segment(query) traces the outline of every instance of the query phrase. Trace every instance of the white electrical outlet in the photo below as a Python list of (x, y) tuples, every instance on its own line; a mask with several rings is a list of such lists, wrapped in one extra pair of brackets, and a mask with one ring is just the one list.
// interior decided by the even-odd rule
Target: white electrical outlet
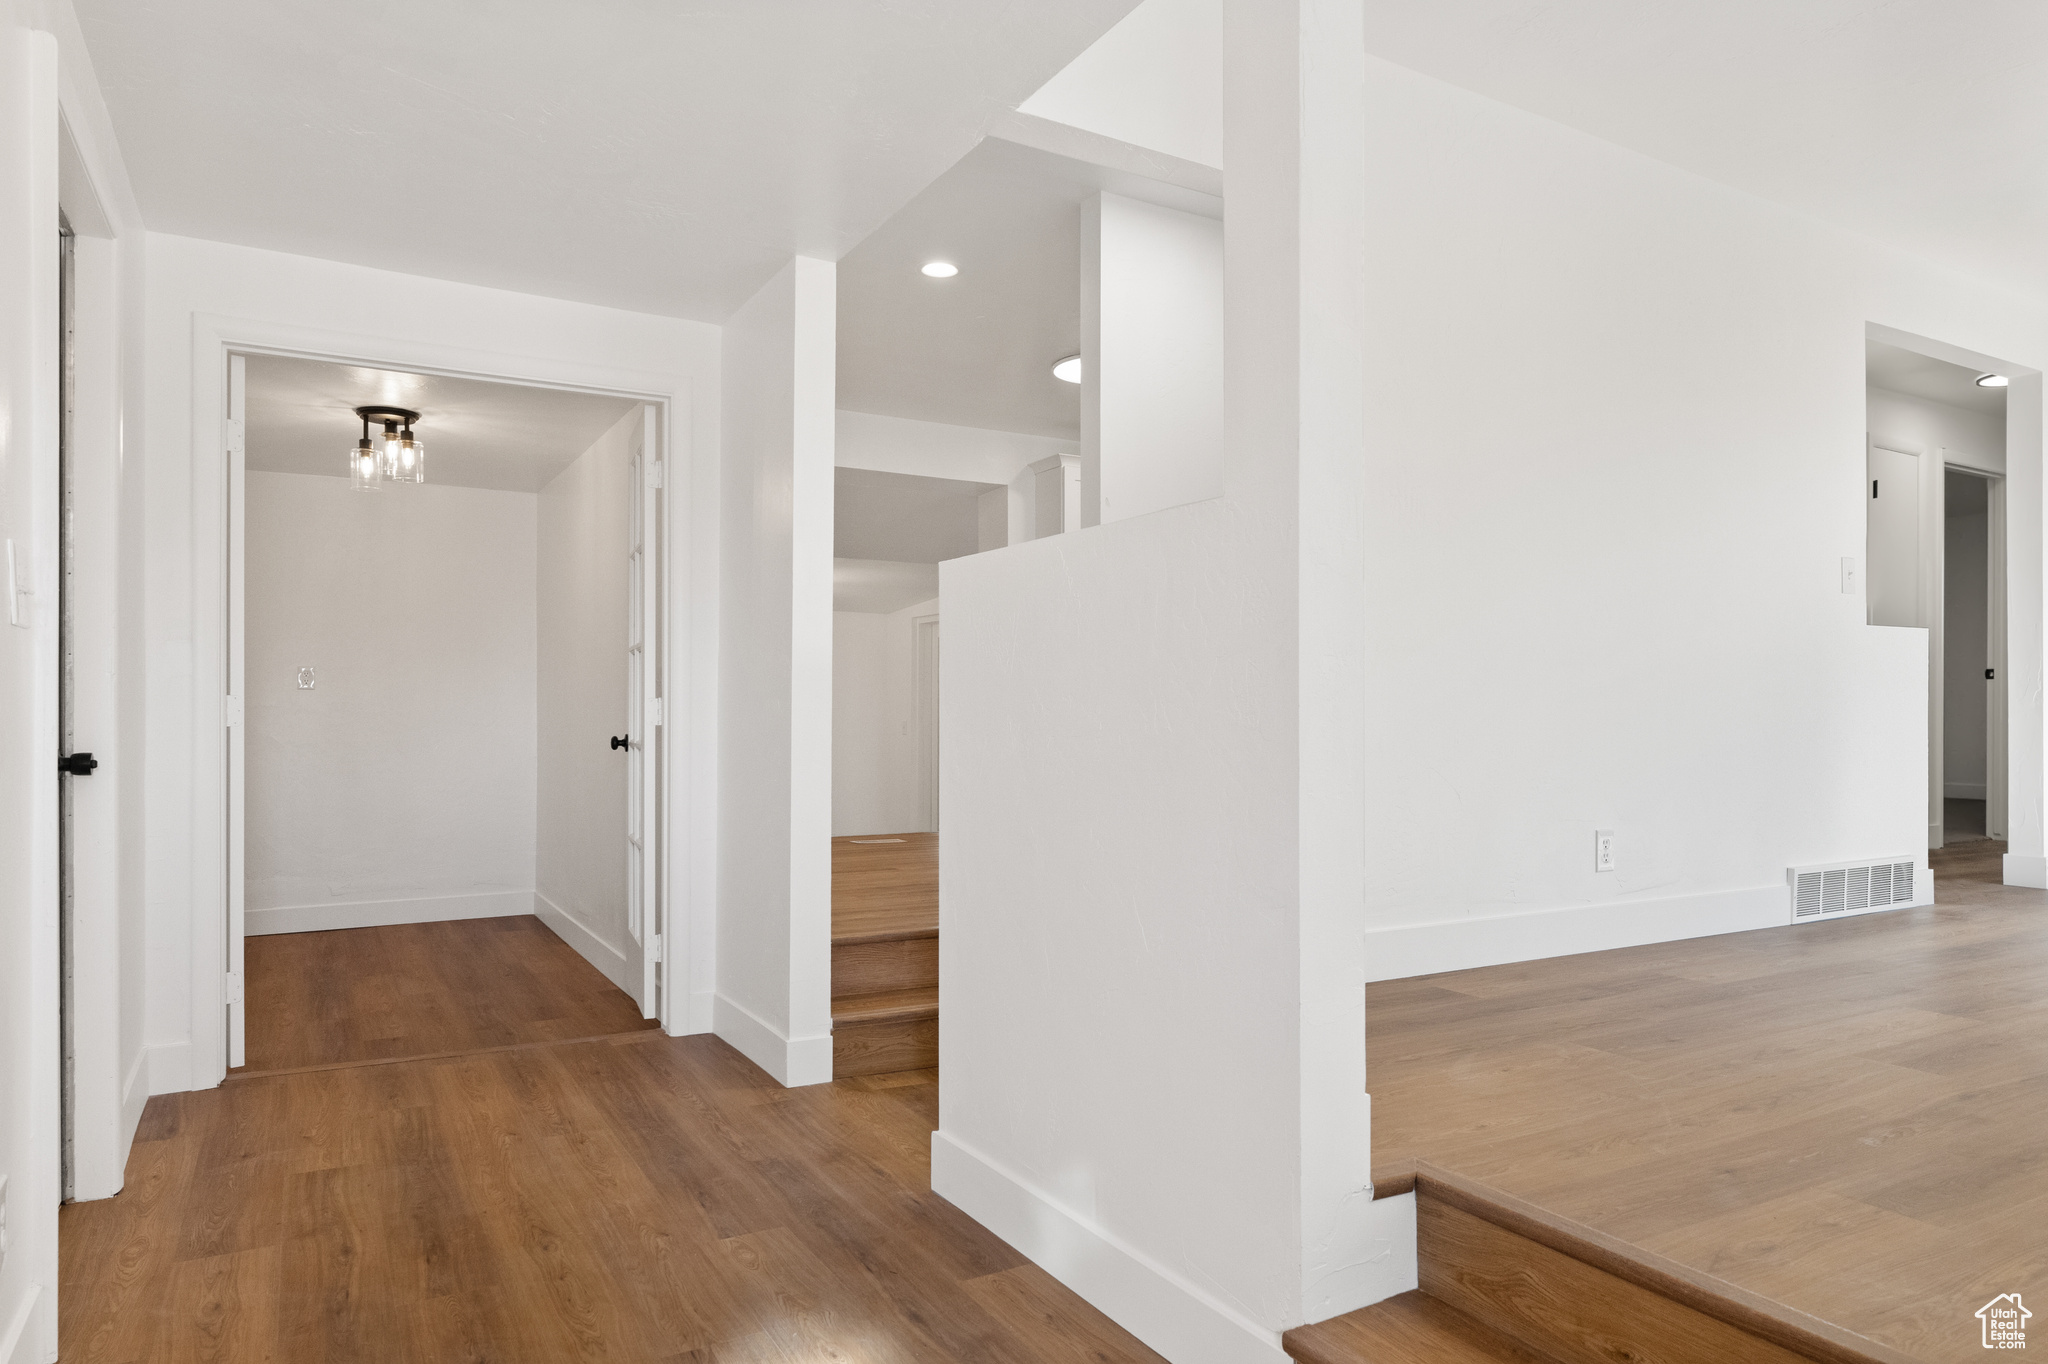
[(1595, 830), (1595, 872), (1610, 872), (1615, 870), (1614, 832), (1610, 830)]

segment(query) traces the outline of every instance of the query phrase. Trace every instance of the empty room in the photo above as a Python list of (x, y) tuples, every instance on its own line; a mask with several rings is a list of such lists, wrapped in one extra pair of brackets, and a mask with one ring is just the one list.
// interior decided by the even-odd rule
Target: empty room
[(2048, 565), (2044, 565), (2048, 11), (1983, 3), (1258, 0), (788, 0), (733, 6), (34, 0), (0, 19), (0, 1364), (306, 1360), (1214, 1364), (1949, 1364), (2026, 1346), (2047, 1295)]

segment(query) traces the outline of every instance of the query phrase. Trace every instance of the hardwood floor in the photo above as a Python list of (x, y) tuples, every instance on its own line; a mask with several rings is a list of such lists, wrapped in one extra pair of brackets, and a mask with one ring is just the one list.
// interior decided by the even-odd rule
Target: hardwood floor
[(832, 994), (835, 1077), (884, 1073), (936, 1066), (938, 1054), (938, 836), (930, 832), (879, 836), (833, 838), (833, 879)]
[[(493, 919), (251, 939), (251, 1067), (218, 1089), (151, 1099), (120, 1196), (62, 1209), (61, 1357), (96, 1364), (297, 1364), (304, 1362), (552, 1364), (570, 1360), (735, 1364), (842, 1359), (1007, 1364), (1157, 1364), (1155, 1355), (929, 1189), (928, 1142), (936, 1121), (936, 1073), (928, 1069), (786, 1091), (720, 1040), (650, 1032), (629, 1000), (535, 919)], [(901, 903), (869, 915), (868, 934), (922, 932)], [(907, 900), (901, 868), (881, 874), (882, 899)], [(389, 1057), (453, 1050), (470, 1054), (408, 1061)]]
[(480, 1050), (484, 1048), (597, 1036), (653, 1028), (630, 998), (533, 915), (251, 937), (246, 941), (247, 1065), (234, 1074)]
[(840, 1360), (1010, 1364), (1133, 1364), (1158, 1358), (928, 1188), (928, 1140), (936, 1119), (936, 1076), (927, 1072), (785, 1090), (716, 1038), (646, 1034), (449, 1059), (286, 1074), (151, 1100), (122, 1195), (63, 1209), (62, 1352), (66, 1364), (169, 1364), (173, 1361), (555, 1364), (572, 1360), (740, 1363)]
[(1982, 1351), (1975, 1311), (2001, 1292), (2048, 1298), (2048, 893), (1998, 885), (2000, 844), (1982, 839), (1936, 853), (1936, 907), (1376, 984), (1368, 992), (1368, 1058), (1377, 1166), (1419, 1156), (1609, 1234), (1929, 1361), (1977, 1359)]

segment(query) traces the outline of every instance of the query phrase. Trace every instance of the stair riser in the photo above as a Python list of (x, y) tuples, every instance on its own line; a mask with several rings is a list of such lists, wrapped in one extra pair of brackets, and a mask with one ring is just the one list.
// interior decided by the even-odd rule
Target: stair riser
[(836, 999), (848, 996), (936, 986), (938, 982), (937, 936), (879, 942), (836, 944), (832, 951), (832, 997)]
[(1618, 1359), (1649, 1364), (1812, 1364), (1813, 1356), (1795, 1352), (1427, 1195), (1426, 1190), (1417, 1205), (1421, 1291), (1562, 1364), (1611, 1364)]
[(878, 1074), (934, 1067), (938, 1065), (938, 1021), (935, 1017), (884, 1022), (835, 1025), (833, 1036), (835, 1077)]

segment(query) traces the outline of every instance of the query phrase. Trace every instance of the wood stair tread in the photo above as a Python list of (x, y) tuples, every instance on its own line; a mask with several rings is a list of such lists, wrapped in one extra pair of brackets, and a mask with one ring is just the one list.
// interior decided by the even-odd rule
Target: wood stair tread
[(937, 1017), (939, 1005), (939, 991), (936, 985), (842, 997), (831, 1002), (834, 1025), (892, 1022)]
[(1288, 1330), (1282, 1340), (1287, 1353), (1304, 1364), (1556, 1364), (1549, 1356), (1539, 1354), (1435, 1298), (1416, 1289), (1327, 1322)]

